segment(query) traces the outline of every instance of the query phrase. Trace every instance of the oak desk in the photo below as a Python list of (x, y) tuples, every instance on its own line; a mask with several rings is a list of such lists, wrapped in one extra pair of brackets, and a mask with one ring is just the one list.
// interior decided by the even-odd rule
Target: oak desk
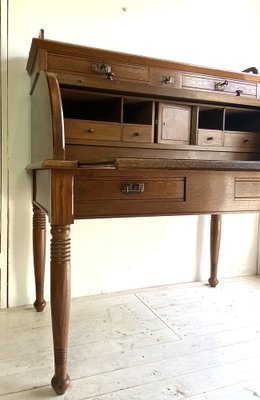
[(260, 211), (260, 78), (256, 75), (211, 69), (190, 65), (46, 40), (42, 37), (33, 39), (26, 69), (31, 76), (32, 124), (32, 160), (29, 167), (33, 176), (33, 241), (36, 288), (36, 300), (34, 304), (37, 311), (42, 311), (45, 305), (43, 292), (46, 236), (45, 217), (47, 213), (51, 226), (51, 305), (54, 347), (55, 371), (51, 384), (58, 395), (64, 393), (70, 382), (67, 370), (67, 349), (69, 325), (70, 293), (70, 225), (79, 218), (197, 214), (211, 214), (211, 272), (209, 280), (212, 287), (217, 285), (217, 267), (221, 228), (221, 212), (237, 212)]

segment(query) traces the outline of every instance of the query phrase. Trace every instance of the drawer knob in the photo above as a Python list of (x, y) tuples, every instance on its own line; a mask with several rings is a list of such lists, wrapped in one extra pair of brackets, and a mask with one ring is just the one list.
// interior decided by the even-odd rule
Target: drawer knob
[(208, 138), (207, 136), (207, 141), (211, 141), (215, 138), (213, 136), (209, 136)]
[(142, 132), (138, 131), (133, 134), (136, 136), (140, 136), (142, 134), (140, 133)]
[(122, 184), (121, 189), (122, 192), (127, 194), (134, 193), (143, 193), (144, 191), (144, 183), (128, 183), (126, 184)]
[(244, 139), (243, 142), (244, 144), (249, 143), (249, 139)]
[(92, 133), (94, 132), (94, 128), (89, 128), (87, 131), (87, 132)]
[(243, 92), (243, 90), (236, 90), (236, 96), (241, 96), (241, 95)]
[(226, 80), (222, 82), (215, 82), (214, 88), (216, 89), (214, 90), (220, 91), (224, 91), (225, 86), (229, 85), (228, 84), (228, 81)]

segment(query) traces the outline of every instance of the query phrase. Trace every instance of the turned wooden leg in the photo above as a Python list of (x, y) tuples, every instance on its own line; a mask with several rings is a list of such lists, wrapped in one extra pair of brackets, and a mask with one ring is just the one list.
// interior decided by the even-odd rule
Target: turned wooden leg
[(70, 379), (67, 370), (67, 351), (69, 327), (70, 303), (70, 225), (62, 225), (60, 226), (52, 226), (51, 231), (52, 238), (51, 241), (51, 308), (53, 333), (55, 373), (51, 383), (54, 390), (59, 395), (65, 392), (70, 383)]
[(211, 268), (211, 272), (210, 277), (208, 281), (211, 287), (216, 287), (218, 283), (217, 274), (218, 263), (219, 253), (221, 234), (221, 214), (212, 214), (211, 217), (210, 238), (210, 248)]
[(46, 302), (44, 299), (44, 280), (45, 264), (46, 242), (46, 227), (45, 214), (40, 208), (33, 204), (33, 243), (34, 265), (35, 280), (36, 292), (36, 299), (34, 303), (34, 306), (37, 311), (40, 312), (45, 308)]

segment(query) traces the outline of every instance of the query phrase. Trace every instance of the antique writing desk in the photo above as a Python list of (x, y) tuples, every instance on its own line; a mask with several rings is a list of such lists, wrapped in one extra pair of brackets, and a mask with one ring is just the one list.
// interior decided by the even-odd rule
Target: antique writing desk
[(211, 274), (209, 280), (212, 287), (217, 285), (217, 266), (221, 227), (221, 212), (260, 211), (260, 78), (256, 75), (217, 70), (63, 43), (47, 40), (42, 37), (32, 40), (27, 69), (32, 81), (31, 91), (32, 109), (32, 164), (28, 167), (33, 172), (33, 240), (36, 288), (35, 309), (41, 312), (45, 305), (43, 294), (45, 251), (45, 214), (47, 214), (51, 225), (51, 304), (53, 331), (55, 368), (52, 385), (57, 394), (64, 393), (70, 382), (67, 371), (67, 348), (69, 324), (70, 292), (70, 226), (75, 219), (84, 218), (197, 214), (211, 214)]

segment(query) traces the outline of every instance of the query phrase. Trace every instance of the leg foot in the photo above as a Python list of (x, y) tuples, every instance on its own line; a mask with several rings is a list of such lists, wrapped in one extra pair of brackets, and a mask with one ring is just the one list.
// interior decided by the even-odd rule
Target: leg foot
[(209, 278), (208, 281), (211, 287), (216, 287), (217, 286), (219, 282), (217, 278)]
[(70, 377), (67, 375), (65, 379), (60, 379), (55, 377), (55, 374), (51, 381), (51, 384), (53, 389), (56, 393), (57, 395), (61, 395), (65, 393), (70, 384)]
[(34, 308), (35, 308), (37, 312), (42, 312), (46, 305), (46, 301), (43, 299), (42, 301), (36, 300), (35, 300), (34, 304)]
[(210, 250), (211, 268), (210, 279), (209, 277), (208, 281), (211, 287), (216, 287), (218, 283), (217, 275), (218, 263), (219, 252), (221, 235), (221, 214), (212, 214), (211, 217), (210, 238)]

